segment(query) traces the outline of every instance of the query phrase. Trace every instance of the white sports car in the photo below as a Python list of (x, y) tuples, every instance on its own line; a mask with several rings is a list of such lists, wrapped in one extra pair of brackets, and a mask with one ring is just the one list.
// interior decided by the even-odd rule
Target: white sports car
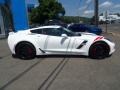
[(15, 33), (14, 32), (10, 32), (8, 38), (8, 44), (13, 56), (14, 55), (18, 57), (18, 58), (25, 59), (31, 59), (38, 55), (55, 55), (59, 54), (66, 55), (79, 55), (90, 56), (91, 58), (100, 59), (104, 58), (112, 54), (115, 50), (115, 44), (107, 39), (106, 40), (103, 36), (99, 36), (91, 33), (84, 33), (78, 34), (74, 33), (67, 29), (60, 26), (41, 26), (43, 27), (34, 28), (22, 31), (19, 31)]

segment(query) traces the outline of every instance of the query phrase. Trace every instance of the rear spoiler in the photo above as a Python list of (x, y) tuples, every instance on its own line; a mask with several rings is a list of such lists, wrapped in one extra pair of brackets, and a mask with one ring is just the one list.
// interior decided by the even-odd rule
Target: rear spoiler
[(9, 32), (9, 35), (12, 35), (16, 32)]

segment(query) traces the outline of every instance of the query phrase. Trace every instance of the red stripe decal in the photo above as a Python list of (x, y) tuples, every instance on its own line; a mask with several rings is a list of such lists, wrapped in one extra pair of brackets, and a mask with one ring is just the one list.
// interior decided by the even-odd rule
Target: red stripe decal
[(94, 41), (94, 42), (100, 40), (104, 38), (103, 36), (101, 36), (97, 37)]

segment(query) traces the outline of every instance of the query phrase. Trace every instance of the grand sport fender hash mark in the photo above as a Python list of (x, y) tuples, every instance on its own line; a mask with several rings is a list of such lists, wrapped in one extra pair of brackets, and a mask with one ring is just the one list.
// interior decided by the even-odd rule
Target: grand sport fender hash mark
[[(102, 36), (100, 36), (90, 33), (75, 33), (63, 27), (55, 25), (51, 26), (43, 26), (36, 28), (28, 29), (23, 31), (19, 31), (15, 33), (13, 32), (10, 33), (8, 37), (8, 44), (10, 49), (12, 53), (12, 54), (16, 55), (17, 54), (17, 57), (23, 59), (31, 59), (30, 55), (31, 56), (34, 57), (37, 55), (56, 55), (56, 54), (63, 55), (69, 54), (70, 55), (82, 55), (89, 56), (92, 58), (98, 59), (99, 58), (103, 58), (108, 57), (105, 55), (110, 55), (114, 53), (115, 49), (115, 43), (111, 42), (110, 40), (106, 39)], [(21, 48), (17, 48), (17, 49), (19, 52), (20, 53), (16, 53), (14, 47), (15, 49), (15, 45), (16, 45), (21, 41), (27, 41), (32, 43), (33, 45), (32, 47), (30, 44), (26, 43), (24, 48), (23, 46), (23, 42), (19, 47)], [(110, 49), (111, 50), (107, 51), (106, 44), (108, 45)], [(63, 41), (61, 41), (63, 37), (64, 38), (68, 38)], [(34, 50), (33, 46), (34, 46), (36, 50), (36, 53), (32, 51), (34, 51)], [(107, 44), (101, 43), (101, 42), (105, 42)], [(106, 54), (101, 54), (104, 52)], [(90, 49), (91, 47), (92, 45), (92, 49)], [(93, 44), (96, 43), (98, 44)], [(100, 42), (98, 41), (102, 41)], [(62, 44), (60, 43), (62, 42)], [(35, 55), (33, 54), (37, 54)], [(24, 49), (21, 49), (22, 48)]]
[(95, 42), (100, 40), (104, 38), (103, 36), (99, 36), (93, 41)]
[(77, 48), (78, 49), (82, 48), (85, 44), (86, 46), (87, 40), (84, 40)]

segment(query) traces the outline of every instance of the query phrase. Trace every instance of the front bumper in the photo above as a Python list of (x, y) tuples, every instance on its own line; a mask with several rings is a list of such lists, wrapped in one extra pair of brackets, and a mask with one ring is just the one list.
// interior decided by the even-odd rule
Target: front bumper
[(115, 52), (115, 43), (111, 43), (110, 46), (110, 50), (109, 55), (110, 55)]

